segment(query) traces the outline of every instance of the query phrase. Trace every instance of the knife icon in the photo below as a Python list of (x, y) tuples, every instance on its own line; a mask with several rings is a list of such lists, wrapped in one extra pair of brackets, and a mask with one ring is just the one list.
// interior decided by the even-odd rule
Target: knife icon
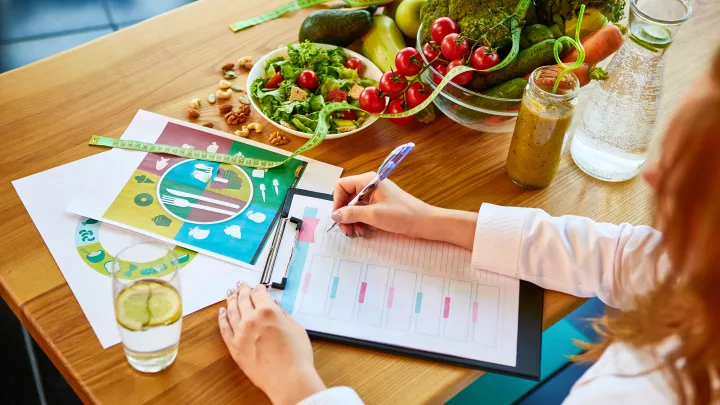
[(212, 203), (218, 205), (227, 207), (235, 209), (240, 209), (240, 206), (229, 202), (222, 201), (207, 197), (172, 189), (166, 189), (167, 192), (180, 197), (191, 198), (201, 201)]

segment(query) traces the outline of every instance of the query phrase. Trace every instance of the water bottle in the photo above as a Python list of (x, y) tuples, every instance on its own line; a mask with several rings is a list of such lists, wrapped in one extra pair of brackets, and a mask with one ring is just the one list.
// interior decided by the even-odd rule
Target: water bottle
[(645, 162), (648, 147), (652, 139), (652, 130), (658, 112), (661, 95), (665, 52), (671, 44), (678, 29), (691, 15), (691, 7), (686, 0), (631, 0), (628, 35), (623, 45), (608, 65), (608, 79), (602, 82), (593, 90), (571, 144), (571, 154), (574, 161), (584, 172), (598, 179), (614, 182), (625, 181), (636, 176)]

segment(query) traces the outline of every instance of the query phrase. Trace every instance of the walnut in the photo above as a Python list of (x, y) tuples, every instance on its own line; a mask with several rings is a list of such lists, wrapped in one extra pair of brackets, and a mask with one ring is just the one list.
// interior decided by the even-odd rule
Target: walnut
[(274, 146), (280, 146), (288, 144), (291, 141), (286, 136), (279, 132), (275, 132), (270, 136), (269, 141), (269, 143)]
[(233, 125), (243, 124), (247, 120), (250, 113), (250, 106), (242, 104), (237, 108), (237, 110), (229, 112), (225, 115), (225, 119), (228, 124)]

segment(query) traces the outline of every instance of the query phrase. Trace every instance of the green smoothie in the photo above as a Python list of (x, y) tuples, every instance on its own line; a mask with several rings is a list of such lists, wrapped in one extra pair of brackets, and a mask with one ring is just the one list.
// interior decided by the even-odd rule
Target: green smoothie
[[(565, 134), (571, 122), (574, 109), (554, 108), (548, 108), (537, 100), (524, 97), (522, 101), (516, 125), (514, 131), (506, 163), (506, 169), (511, 180), (520, 186), (533, 189), (548, 187), (558, 170)], [(540, 90), (550, 92), (552, 87), (539, 86)]]

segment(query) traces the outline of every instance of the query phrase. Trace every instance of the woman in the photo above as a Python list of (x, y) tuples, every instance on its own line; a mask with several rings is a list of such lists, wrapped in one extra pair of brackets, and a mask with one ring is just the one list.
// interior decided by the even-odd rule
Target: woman
[[(473, 266), (529, 281), (549, 289), (585, 297), (597, 296), (609, 305), (620, 309), (617, 316), (600, 319), (596, 324), (604, 338), (579, 358), (597, 361), (575, 385), (564, 403), (571, 404), (667, 403), (704, 404), (720, 402), (720, 239), (717, 235), (720, 228), (720, 57), (717, 53), (709, 75), (701, 85), (696, 85), (671, 122), (664, 143), (664, 153), (657, 167), (647, 169), (643, 176), (655, 190), (657, 231), (649, 227), (596, 223), (589, 219), (569, 216), (554, 218), (540, 210), (483, 204), (478, 213), (455, 211), (430, 206), (407, 194), (389, 180), (382, 183), (367, 206), (347, 208), (346, 204), (373, 175), (369, 174), (340, 179), (336, 185), (333, 218), (346, 234), (364, 236), (366, 225), (413, 237), (442, 240), (473, 250)], [(219, 321), (221, 334), (238, 366), (276, 404), (362, 404), (358, 396), (348, 387), (326, 388), (314, 368), (312, 350), (306, 332), (271, 300), (264, 287), (241, 286), (227, 298), (227, 311), (220, 309)]]

